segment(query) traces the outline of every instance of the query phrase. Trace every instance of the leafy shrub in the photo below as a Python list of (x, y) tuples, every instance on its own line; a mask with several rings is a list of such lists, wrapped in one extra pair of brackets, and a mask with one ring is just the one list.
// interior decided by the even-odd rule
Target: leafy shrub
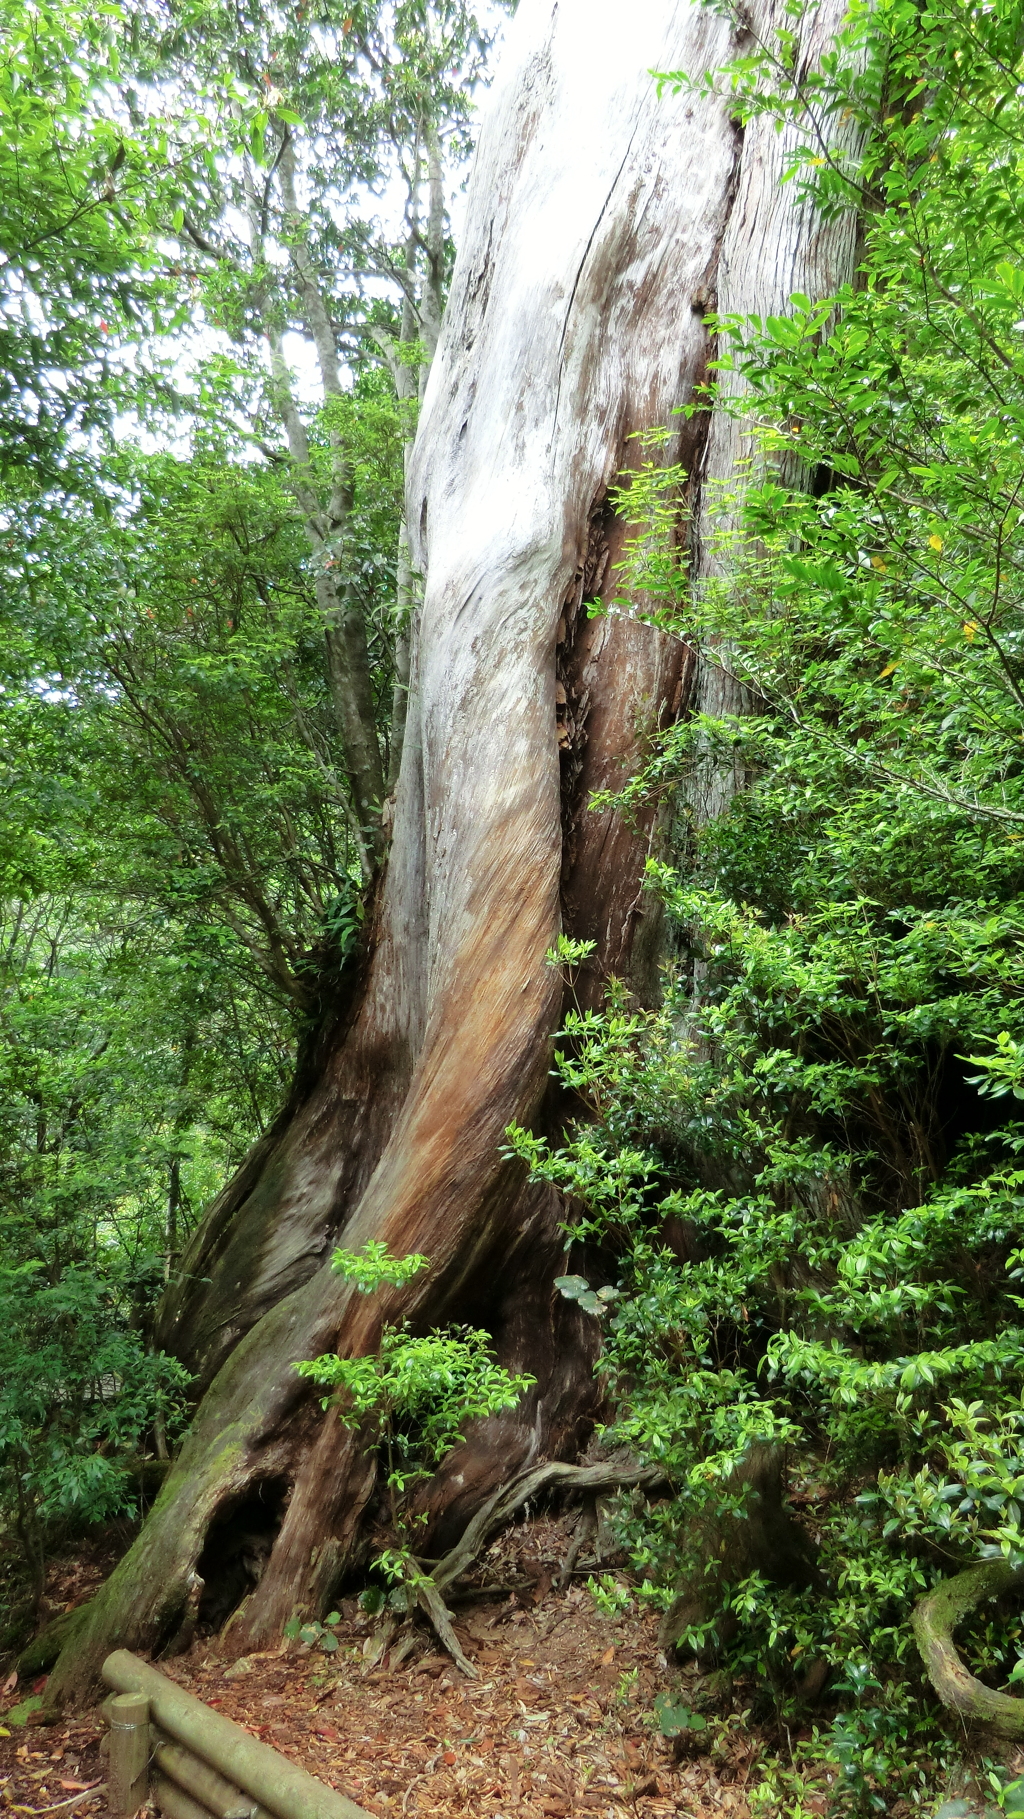
[[(818, 305), (797, 296), (786, 317), (719, 322), (719, 368), (729, 368), (751, 455), (741, 491), (703, 502), (720, 528), (719, 579), (692, 584), (677, 533), (690, 482), (656, 455), (624, 490), (637, 533), (623, 573), (631, 597), (616, 604), (686, 638), (741, 684), (748, 713), (694, 716), (658, 740), (645, 771), (616, 798), (623, 811), (660, 796), (674, 805), (676, 860), (649, 868), (677, 938), (660, 1009), (642, 1012), (614, 985), (604, 1011), (567, 1017), (556, 1066), (593, 1115), (560, 1150), (518, 1129), (512, 1147), (566, 1197), (572, 1265), (558, 1286), (601, 1324), (614, 1438), (664, 1470), (671, 1495), (653, 1506), (624, 1508), (621, 1527), (647, 1595), (668, 1605), (677, 1582), (707, 1566), (707, 1535), (748, 1509), (737, 1470), (764, 1444), (785, 1459), (791, 1509), (817, 1553), (813, 1584), (780, 1587), (765, 1570), (708, 1579), (713, 1614), (683, 1637), (694, 1650), (715, 1647), (767, 1716), (802, 1717), (809, 1668), (826, 1669), (833, 1721), (762, 1774), (761, 1810), (798, 1813), (807, 1760), (828, 1763), (834, 1806), (861, 1814), (924, 1798), (954, 1754), (914, 1650), (908, 1615), (925, 1588), (981, 1556), (1024, 1562), (1022, 1243), (1024, 1239), (1022, 922), (1024, 593), (1024, 269), (1021, 265), (1019, 15), (1010, 7), (889, 4), (861, 11), (821, 73), (791, 77), (786, 38), (736, 63), (729, 77), (738, 110), (815, 121), (790, 175), (826, 208), (869, 207), (859, 284)], [(1020, 1623), (987, 1612), (963, 1641), (975, 1669), (996, 1685), (1018, 1674)], [(710, 825), (702, 809), (714, 771), (745, 785)], [(863, 128), (865, 151), (851, 157), (850, 122)]]
[(36, 1597), (42, 1594), (47, 1534), (70, 1522), (76, 1528), (136, 1511), (138, 1471), (157, 1419), (172, 1441), (182, 1422), (188, 1375), (175, 1360), (147, 1350), (143, 1336), (128, 1325), (132, 1303), (117, 1275), (116, 1268), (71, 1266), (50, 1283), (40, 1261), (0, 1266), (0, 1510), (15, 1531), (32, 1574)]
[[(385, 1321), (377, 1350), (352, 1359), (330, 1354), (297, 1364), (298, 1373), (335, 1392), (322, 1400), (324, 1408), (334, 1405), (343, 1424), (360, 1431), (368, 1448), (376, 1451), (383, 1465), (394, 1546), (384, 1550), (373, 1564), (396, 1587), (402, 1607), (423, 1576), (414, 1549), (416, 1533), (427, 1517), (413, 1508), (414, 1495), (464, 1437), (464, 1424), (515, 1406), (535, 1378), (507, 1373), (493, 1358), (490, 1335), (479, 1329), (452, 1326), (417, 1336), (406, 1321), (398, 1325)], [(417, 1254), (395, 1259), (381, 1240), (370, 1240), (360, 1252), (337, 1249), (331, 1266), (365, 1295), (409, 1281), (426, 1266), (428, 1258)]]

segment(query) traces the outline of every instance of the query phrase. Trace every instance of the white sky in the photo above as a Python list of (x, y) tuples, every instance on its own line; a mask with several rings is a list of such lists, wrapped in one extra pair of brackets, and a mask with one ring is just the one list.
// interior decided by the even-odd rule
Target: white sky
[[(217, 352), (232, 354), (232, 344), (223, 331), (204, 325), (183, 330), (171, 342), (173, 378), (186, 390), (199, 363)], [(306, 338), (297, 332), (288, 332), (284, 342), (300, 402), (312, 407), (322, 399), (314, 348)], [(178, 430), (168, 425), (161, 435), (146, 429), (130, 414), (117, 419), (118, 437), (138, 442), (147, 452), (165, 451), (186, 458), (190, 447), (191, 428), (183, 424)], [(368, 211), (377, 216), (387, 237), (399, 238), (405, 199), (403, 183), (398, 178), (379, 196), (369, 199)], [(470, 165), (463, 166), (456, 174), (448, 196), (449, 217), (456, 247), (460, 241)], [(507, 16), (492, 0), (480, 0), (478, 11), (482, 23), (498, 32), (490, 63), (492, 77), (497, 68)], [(475, 97), (477, 109), (486, 104), (487, 90), (481, 88)], [(394, 295), (394, 288), (381, 279), (379, 285), (381, 295)], [(168, 245), (169, 259), (177, 258), (176, 249)], [(366, 287), (372, 291), (375, 283), (369, 280)]]

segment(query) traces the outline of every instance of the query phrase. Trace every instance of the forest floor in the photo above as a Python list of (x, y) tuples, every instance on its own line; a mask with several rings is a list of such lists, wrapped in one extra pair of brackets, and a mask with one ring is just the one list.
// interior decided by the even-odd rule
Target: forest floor
[[(677, 1761), (652, 1716), (655, 1695), (670, 1688), (687, 1703), (701, 1703), (696, 1674), (668, 1667), (657, 1646), (657, 1615), (633, 1607), (618, 1616), (603, 1616), (579, 1576), (562, 1590), (553, 1586), (576, 1516), (539, 1518), (504, 1534), (483, 1558), (477, 1584), (451, 1599), (456, 1631), (480, 1677), (465, 1679), (424, 1628), (404, 1661), (381, 1653), (381, 1619), (366, 1615), (353, 1597), (340, 1603), (339, 1649), (331, 1656), (297, 1643), (232, 1662), (220, 1653), (215, 1637), (197, 1641), (188, 1654), (159, 1664), (163, 1672), (382, 1819), (447, 1819), (447, 1815), (478, 1814), (490, 1819), (667, 1819), (678, 1814), (749, 1819), (745, 1791), (762, 1745), (740, 1716), (708, 1719), (708, 1753)], [(24, 1815), (48, 1812), (105, 1778), (98, 1711), (52, 1725), (16, 1721), (21, 1701), (46, 1693), (44, 1680), (30, 1686), (7, 1684), (0, 1704), (0, 1792), (0, 1809)], [(100, 1565), (77, 1558), (51, 1573), (50, 1606), (79, 1602), (93, 1591)], [(106, 1813), (101, 1792), (62, 1810), (71, 1817)], [(514, 1593), (486, 1589), (531, 1580)]]

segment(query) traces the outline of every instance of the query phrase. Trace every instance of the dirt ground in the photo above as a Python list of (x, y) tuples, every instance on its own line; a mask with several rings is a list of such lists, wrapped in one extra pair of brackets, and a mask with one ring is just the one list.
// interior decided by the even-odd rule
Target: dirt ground
[[(440, 1819), (446, 1815), (479, 1814), (491, 1819), (553, 1819), (578, 1814), (600, 1819), (666, 1819), (675, 1815), (748, 1817), (745, 1791), (759, 1751), (740, 1720), (708, 1719), (708, 1754), (676, 1762), (651, 1713), (655, 1694), (674, 1687), (685, 1701), (699, 1702), (700, 1687), (667, 1665), (656, 1644), (657, 1617), (632, 1607), (617, 1617), (602, 1616), (580, 1577), (558, 1590), (552, 1582), (566, 1553), (574, 1516), (537, 1519), (502, 1536), (482, 1561), (476, 1584), (451, 1600), (457, 1634), (479, 1677), (468, 1681), (422, 1628), (403, 1659), (400, 1636), (388, 1639), (379, 1617), (367, 1616), (354, 1597), (340, 1603), (339, 1649), (331, 1656), (297, 1642), (232, 1663), (218, 1651), (216, 1638), (198, 1641), (189, 1653), (158, 1665), (199, 1697), (382, 1819)], [(3, 1809), (26, 1815), (58, 1811), (76, 1816), (106, 1813), (98, 1713), (50, 1725), (6, 1722), (27, 1695), (46, 1693), (41, 1679), (31, 1686), (7, 1684), (0, 1705), (0, 1793)], [(79, 1559), (66, 1575), (75, 1603), (93, 1589)], [(52, 1588), (58, 1608), (61, 1583), (58, 1567)]]

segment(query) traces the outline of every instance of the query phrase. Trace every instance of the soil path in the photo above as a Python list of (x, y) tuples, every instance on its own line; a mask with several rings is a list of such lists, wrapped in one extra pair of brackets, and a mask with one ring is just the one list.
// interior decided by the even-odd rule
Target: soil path
[[(738, 1720), (708, 1722), (709, 1754), (677, 1762), (652, 1717), (653, 1700), (672, 1680), (656, 1642), (657, 1617), (636, 1605), (615, 1616), (601, 1615), (580, 1577), (560, 1591), (552, 1587), (574, 1517), (536, 1520), (503, 1536), (483, 1559), (475, 1587), (462, 1586), (453, 1604), (456, 1631), (480, 1678), (469, 1682), (423, 1631), (402, 1661), (385, 1647), (380, 1618), (366, 1614), (354, 1598), (341, 1603), (335, 1654), (298, 1643), (231, 1663), (219, 1654), (215, 1638), (198, 1641), (189, 1654), (159, 1666), (208, 1703), (384, 1819), (447, 1819), (448, 1815), (481, 1815), (488, 1819), (668, 1819), (676, 1814), (749, 1816), (744, 1792), (757, 1746)], [(5, 1715), (33, 1689), (18, 1686), (0, 1702), (0, 1772), (0, 1810), (37, 1815), (103, 1778), (99, 1719), (91, 1715), (55, 1726), (5, 1724)], [(64, 1810), (71, 1816), (103, 1816), (107, 1804), (100, 1794)], [(691, 1679), (677, 1690), (699, 1704), (699, 1687)]]

